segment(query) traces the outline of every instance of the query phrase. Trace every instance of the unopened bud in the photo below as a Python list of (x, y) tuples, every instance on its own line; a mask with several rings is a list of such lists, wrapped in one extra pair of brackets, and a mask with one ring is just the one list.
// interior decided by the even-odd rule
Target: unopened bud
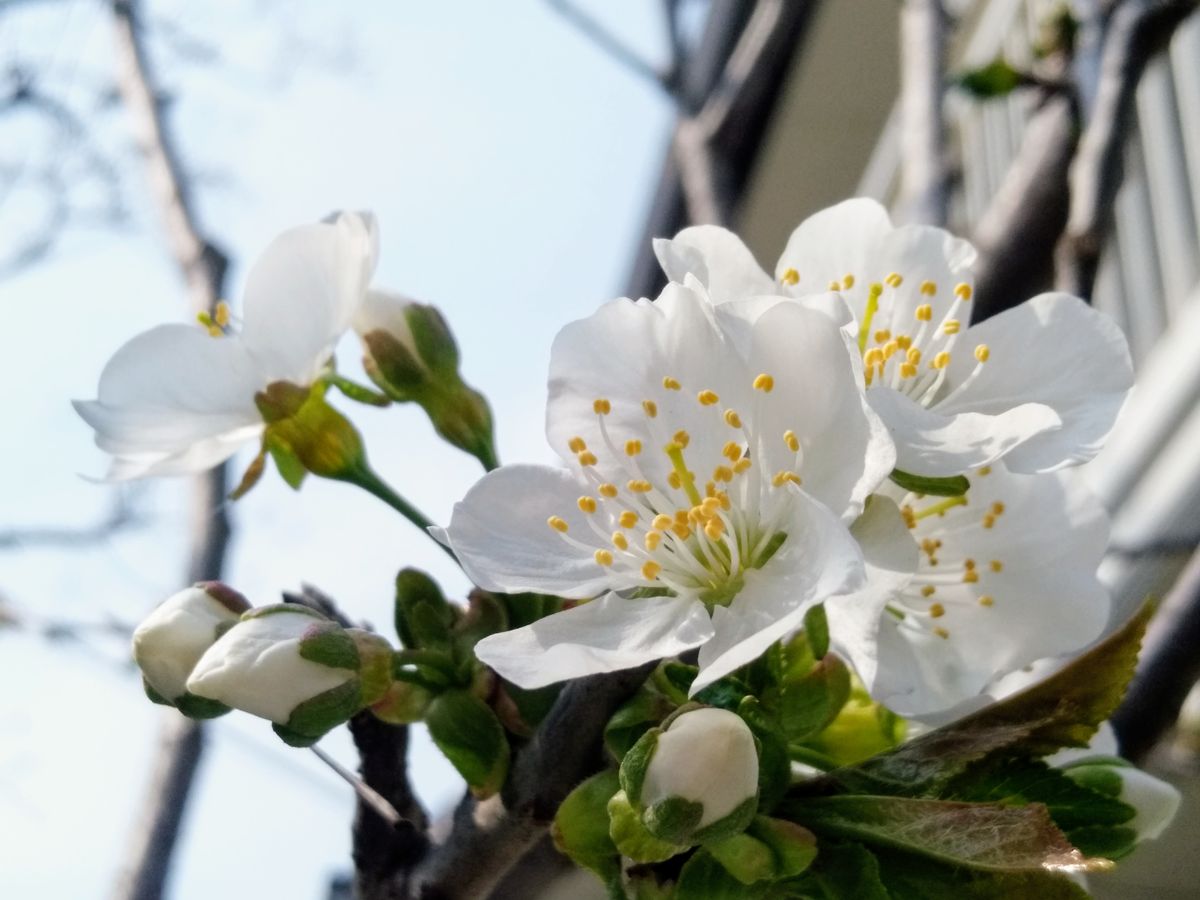
[(179, 707), (186, 714), (196, 717), (207, 717), (227, 711), (228, 707), (198, 701), (188, 693), (187, 681), (198, 661), (226, 630), (232, 627), (250, 606), (240, 593), (219, 582), (203, 582), (176, 594), (161, 604), (138, 626), (133, 635), (133, 655), (142, 672), (148, 695), (156, 701)]
[(736, 713), (716, 708), (693, 708), (669, 719), (666, 729), (650, 729), (625, 756), (620, 771), (621, 784), (647, 830), (657, 838), (678, 845), (689, 845), (738, 833), (752, 821), (757, 805), (759, 762), (756, 741), (749, 727)]
[(1136, 810), (1134, 817), (1123, 825), (1135, 835), (1126, 853), (1138, 842), (1158, 838), (1174, 819), (1181, 802), (1181, 794), (1175, 787), (1137, 768), (1127, 761), (1116, 757), (1093, 757), (1078, 760), (1063, 767), (1063, 772), (1078, 784), (1121, 801)]
[(299, 479), (305, 471), (324, 478), (343, 479), (365, 466), (365, 453), (360, 435), (348, 419), (330, 405), (324, 397), (325, 386), (302, 387), (286, 382), (274, 382), (255, 396), (255, 401), (267, 425), (263, 445), (275, 458), (281, 472), (293, 487), (299, 487)]
[(311, 743), (332, 728), (353, 716), (365, 705), (360, 675), (364, 660), (355, 634), (307, 608), (289, 603), (258, 608), (248, 613), (201, 657), (187, 683), (188, 691), (274, 722), (280, 735), (291, 744)]

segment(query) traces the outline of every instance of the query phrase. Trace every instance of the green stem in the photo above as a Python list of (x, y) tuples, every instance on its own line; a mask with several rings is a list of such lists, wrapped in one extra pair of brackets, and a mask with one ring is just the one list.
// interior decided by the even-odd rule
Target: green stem
[(390, 506), (416, 526), (444, 552), (457, 562), (457, 558), (451, 549), (436, 539), (428, 530), (436, 524), (383, 481), (364, 461), (340, 476), (339, 480), (358, 486)]
[(794, 744), (789, 746), (789, 753), (792, 760), (809, 765), (822, 771), (831, 771), (839, 767), (839, 763), (826, 755), (810, 748)]

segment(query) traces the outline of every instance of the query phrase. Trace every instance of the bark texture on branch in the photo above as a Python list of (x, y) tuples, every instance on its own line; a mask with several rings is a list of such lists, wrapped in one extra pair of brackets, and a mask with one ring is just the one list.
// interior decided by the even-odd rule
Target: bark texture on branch
[(902, 218), (909, 222), (939, 226), (946, 225), (949, 199), (949, 183), (942, 107), (947, 33), (947, 17), (940, 0), (904, 0), (900, 13), (901, 49), (902, 170), (899, 206)]
[[(161, 114), (153, 72), (147, 56), (136, 0), (114, 0), (111, 6), (118, 68), (117, 90), (131, 123), (172, 255), (186, 283), (193, 312), (211, 311), (221, 296), (228, 263), (226, 256), (204, 236), (189, 201), (188, 179), (180, 163), (171, 134)], [(168, 710), (143, 808), (114, 889), (113, 900), (159, 900), (164, 892), (177, 839), (204, 748), (204, 726)], [(189, 557), (185, 583), (221, 577), (231, 528), (224, 506), (228, 489), (225, 465), (193, 478)]]

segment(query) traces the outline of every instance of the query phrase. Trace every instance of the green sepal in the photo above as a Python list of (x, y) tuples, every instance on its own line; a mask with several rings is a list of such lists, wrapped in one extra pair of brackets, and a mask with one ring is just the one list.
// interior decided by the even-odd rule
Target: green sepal
[(945, 497), (958, 497), (966, 494), (970, 487), (970, 481), (963, 475), (940, 477), (918, 475), (894, 468), (890, 476), (891, 480), (903, 489), (920, 494)]
[(414, 649), (429, 648), (447, 649), (451, 642), (451, 630), (458, 614), (446, 599), (437, 583), (428, 574), (413, 568), (405, 568), (398, 573), (395, 580), (395, 625), (398, 636), (406, 648)]
[[(365, 468), (366, 458), (360, 435), (346, 417), (329, 405), (324, 396), (327, 385), (319, 381), (309, 389), (285, 382), (274, 382), (255, 396), (255, 401), (267, 425), (263, 439), (279, 465), (279, 454), (290, 455), (308, 472), (325, 478), (344, 479)], [(290, 459), (285, 462), (292, 476), (281, 466), (281, 472), (290, 485), (294, 477), (294, 466)]]
[(850, 698), (852, 681), (849, 669), (837, 655), (826, 655), (802, 675), (786, 676), (780, 686), (778, 703), (781, 727), (788, 740), (793, 743), (803, 742), (819, 734), (833, 723)]
[(454, 644), (463, 658), (472, 659), (474, 646), (480, 640), (489, 635), (509, 630), (509, 622), (506, 608), (492, 593), (476, 589), (469, 593), (467, 610), (458, 617), (452, 628)]
[(363, 404), (381, 408), (389, 406), (392, 402), (390, 398), (363, 385), (358, 384), (346, 378), (335, 373), (330, 373), (323, 377), (327, 383), (334, 387), (347, 398)]
[[(300, 459), (292, 452), (290, 448), (270, 435), (264, 435), (264, 444), (276, 466), (278, 472), (286, 484), (294, 490), (299, 490), (308, 473)], [(244, 489), (240, 484), (237, 493), (240, 498), (249, 488)]]
[(825, 657), (829, 649), (830, 638), (828, 621), (824, 603), (819, 603), (808, 610), (804, 617), (804, 633), (816, 659), (820, 660)]
[(816, 837), (804, 827), (786, 821), (757, 815), (746, 831), (720, 841), (706, 843), (705, 848), (727, 871), (745, 885), (765, 880), (778, 881), (796, 877), (808, 869), (817, 855)]
[(770, 716), (756, 697), (745, 697), (735, 711), (746, 723), (754, 736), (758, 753), (758, 795), (753, 799), (764, 812), (769, 812), (784, 795), (791, 783), (791, 763), (787, 739), (775, 716)]
[(285, 726), (290, 733), (311, 738), (314, 742), (335, 727), (347, 721), (364, 707), (359, 678), (355, 677), (342, 684), (301, 703), (294, 708)]
[(760, 882), (750, 885), (744, 884), (728, 872), (725, 867), (703, 848), (691, 856), (681, 869), (674, 893), (675, 900), (758, 900), (767, 896), (770, 890), (770, 882)]
[(619, 707), (607, 723), (604, 734), (605, 747), (615, 760), (622, 760), (635, 743), (651, 728), (661, 724), (664, 718), (674, 710), (675, 704), (661, 693), (644, 684), (632, 697)]
[(727, 872), (744, 885), (750, 885), (760, 881), (773, 880), (777, 877), (773, 854), (767, 845), (746, 833), (738, 833), (722, 840), (707, 843), (704, 848)]
[(688, 847), (674, 844), (658, 839), (646, 829), (641, 817), (631, 804), (625, 792), (621, 789), (607, 803), (610, 836), (620, 853), (637, 862), (644, 863), (662, 862), (686, 851)]
[(696, 844), (722, 840), (744, 831), (753, 819), (759, 806), (759, 799), (756, 795), (746, 799), (727, 815), (707, 825), (692, 832), (689, 843)]
[(298, 651), (301, 658), (314, 662), (326, 667), (352, 670), (358, 672), (361, 661), (357, 646), (352, 636), (334, 622), (312, 625), (299, 642)]
[(203, 697), (187, 692), (177, 699), (173, 705), (186, 717), (196, 720), (205, 720), (217, 718), (231, 711), (230, 707), (216, 700)]
[(659, 839), (675, 845), (688, 846), (698, 843), (699, 839), (693, 839), (704, 812), (703, 804), (680, 797), (669, 797), (646, 808), (642, 813), (642, 821), (648, 832)]
[(609, 831), (608, 803), (619, 790), (619, 779), (615, 770), (607, 769), (583, 781), (562, 801), (551, 827), (551, 835), (557, 849), (572, 859), (577, 865), (596, 873), (607, 885), (620, 878), (621, 871), (620, 854)]
[(426, 723), (433, 741), (465, 780), (476, 797), (483, 798), (493, 795), (501, 788), (507, 776), (510, 762), (510, 749), (503, 729), (493, 709), (468, 690), (454, 689), (442, 693), (431, 702), (426, 713)]
[(816, 859), (809, 869), (788, 885), (793, 892), (786, 896), (822, 898), (828, 900), (894, 900), (883, 883), (878, 857), (861, 844), (822, 839)]
[(359, 660), (358, 669), (361, 690), (364, 704), (373, 705), (381, 700), (387, 693), (392, 685), (393, 649), (387, 641), (378, 635), (362, 629), (350, 628), (345, 631), (355, 644)]
[(415, 400), (421, 392), (428, 376), (424, 368), (401, 341), (384, 330), (374, 330), (363, 335), (362, 340), (367, 349), (363, 362), (364, 369), (373, 382), (392, 400), (399, 402), (409, 402)]
[(445, 319), (436, 307), (424, 304), (412, 303), (405, 308), (403, 313), (419, 357), (428, 370), (441, 378), (456, 376), (460, 360), (456, 342)]
[(148, 699), (154, 704), (172, 707), (177, 706), (174, 702), (168, 699), (152, 687), (143, 675), (142, 682), (144, 691)]
[(432, 701), (433, 695), (429, 690), (419, 685), (403, 681), (391, 681), (383, 696), (369, 706), (371, 713), (382, 721), (396, 725), (406, 725), (422, 720), (429, 705)]
[(619, 767), (619, 776), (621, 788), (632, 804), (637, 807), (641, 807), (641, 794), (648, 766), (657, 748), (658, 739), (665, 728), (655, 727), (650, 729), (638, 739), (624, 756)]
[(283, 742), (289, 746), (297, 748), (305, 748), (313, 746), (321, 739), (321, 735), (314, 736), (298, 732), (284, 725), (277, 723), (272, 723), (272, 729)]

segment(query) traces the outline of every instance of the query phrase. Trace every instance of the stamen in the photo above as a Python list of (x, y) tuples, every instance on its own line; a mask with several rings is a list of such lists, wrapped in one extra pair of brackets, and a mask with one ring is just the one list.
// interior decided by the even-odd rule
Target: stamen
[(942, 329), (945, 334), (950, 335), (958, 334), (961, 329), (961, 321), (954, 319), (950, 319), (943, 322)]
[(902, 276), (897, 273), (892, 272), (883, 280), (889, 285), (894, 288), (899, 288), (903, 282)]
[(737, 442), (729, 441), (724, 446), (722, 450), (722, 455), (728, 459), (734, 464), (741, 458), (742, 452), (742, 448)]
[(851, 274), (847, 274), (842, 278), (843, 289), (848, 290), (852, 288), (855, 282), (855, 277)]
[(873, 337), (877, 344), (883, 344), (891, 339), (891, 332), (885, 329), (883, 330), (876, 331)]
[(932, 585), (925, 585), (921, 591), (922, 596), (927, 598), (931, 596), (936, 592), (936, 588)]
[(585, 450), (577, 455), (577, 460), (581, 466), (585, 467), (594, 466), (597, 464), (597, 457), (590, 451)]
[(733, 467), (734, 474), (741, 474), (750, 468), (753, 462), (748, 457), (744, 457), (736, 462)]
[(753, 382), (753, 388), (768, 394), (773, 390), (774, 384), (773, 376), (766, 373), (757, 375)]
[(633, 528), (639, 520), (638, 514), (634, 511), (630, 510), (625, 510), (620, 515), (618, 519), (619, 523), (622, 528), (629, 529)]
[(733, 470), (729, 467), (722, 465), (716, 467), (713, 471), (713, 480), (717, 482), (722, 482), (727, 483), (732, 481), (734, 475)]
[(960, 283), (956, 285), (954, 293), (962, 301), (968, 301), (972, 298), (973, 292), (972, 287), (968, 284), (964, 283)]
[(929, 608), (929, 615), (933, 618), (939, 618), (945, 615), (945, 607), (940, 603), (933, 603)]
[(641, 572), (644, 578), (648, 581), (655, 581), (662, 570), (662, 565), (654, 561), (648, 561), (643, 564)]
[(690, 442), (690, 435), (684, 430), (678, 430), (672, 437), (673, 442), (679, 445), (681, 449), (686, 449)]
[(608, 483), (603, 483), (597, 486), (597, 491), (606, 498), (611, 499), (615, 498), (619, 493), (618, 489), (615, 485)]
[(631, 457), (635, 456), (641, 453), (643, 448), (642, 441), (635, 439), (633, 439), (626, 442), (625, 447), (625, 454)]
[(974, 357), (979, 363), (983, 363), (987, 362), (990, 356), (990, 350), (987, 344), (981, 344), (976, 346), (974, 353)]
[(649, 531), (644, 538), (644, 545), (647, 551), (654, 552), (659, 546), (662, 540), (662, 533), (658, 531)]
[(989, 465), (990, 466), (984, 466), (977, 470), (977, 474), (980, 476), (986, 476), (990, 474), (993, 468)]
[(727, 425), (738, 430), (742, 427), (742, 422), (737, 412), (731, 409), (727, 409), (724, 414), (724, 419)]
[(658, 410), (655, 402), (647, 399), (642, 402), (642, 405), (645, 413), (649, 418), (653, 418), (657, 417)]
[(571, 452), (576, 453), (581, 453), (587, 449), (586, 443), (582, 437), (578, 436), (574, 436), (569, 440), (568, 445)]
[(222, 300), (215, 305), (213, 317), (216, 325), (223, 330), (229, 325), (231, 318), (231, 311), (228, 303)]
[(605, 549), (597, 549), (593, 554), (595, 562), (602, 566), (607, 567), (613, 565), (613, 554), (609, 551)]
[(942, 627), (938, 626), (933, 629), (933, 633), (938, 637), (944, 639), (948, 639), (950, 635), (949, 631)]
[(558, 516), (552, 516), (548, 518), (547, 523), (551, 528), (561, 533), (567, 533), (569, 529), (568, 523), (565, 520)]
[(784, 433), (783, 438), (786, 445), (793, 453), (799, 452), (800, 448), (800, 443), (794, 431), (789, 429)]
[(984, 595), (979, 597), (978, 602), (980, 606), (987, 607), (991, 607), (994, 603), (994, 598), (990, 595)]
[(667, 476), (667, 480), (670, 487), (675, 490), (678, 490), (682, 488), (682, 481), (677, 472), (672, 470)]
[(772, 485), (777, 488), (781, 487), (789, 482), (799, 486), (803, 483), (798, 474), (789, 470), (781, 470), (774, 475), (772, 479)]
[(781, 275), (780, 280), (783, 284), (791, 286), (798, 284), (800, 280), (800, 276), (797, 270), (793, 268), (788, 268)]
[(595, 512), (597, 508), (596, 500), (590, 496), (581, 496), (577, 502), (579, 509), (586, 514), (591, 514)]
[(664, 514), (658, 514), (652, 521), (652, 527), (659, 531), (664, 531), (670, 528), (674, 521), (671, 517)]
[(667, 376), (663, 378), (662, 384), (664, 388), (668, 390), (673, 390), (677, 391), (681, 389), (681, 383), (673, 377)]
[(943, 351), (938, 353), (930, 364), (930, 368), (937, 370), (943, 369), (947, 367), (951, 358), (950, 353), (946, 351)]
[(628, 541), (623, 532), (615, 531), (612, 535), (611, 539), (614, 546), (621, 550), (628, 550)]
[(593, 406), (594, 412), (598, 415), (608, 415), (611, 411), (611, 404), (609, 400), (602, 398), (594, 400)]
[(915, 317), (918, 321), (927, 322), (931, 321), (932, 317), (932, 306), (928, 304), (922, 304), (915, 309)]
[(654, 488), (649, 481), (638, 479), (628, 481), (627, 488), (634, 493), (648, 493)]
[(920, 293), (926, 296), (930, 296), (931, 297), (935, 295), (937, 291), (937, 286), (935, 282), (927, 280), (922, 282), (919, 288)]

